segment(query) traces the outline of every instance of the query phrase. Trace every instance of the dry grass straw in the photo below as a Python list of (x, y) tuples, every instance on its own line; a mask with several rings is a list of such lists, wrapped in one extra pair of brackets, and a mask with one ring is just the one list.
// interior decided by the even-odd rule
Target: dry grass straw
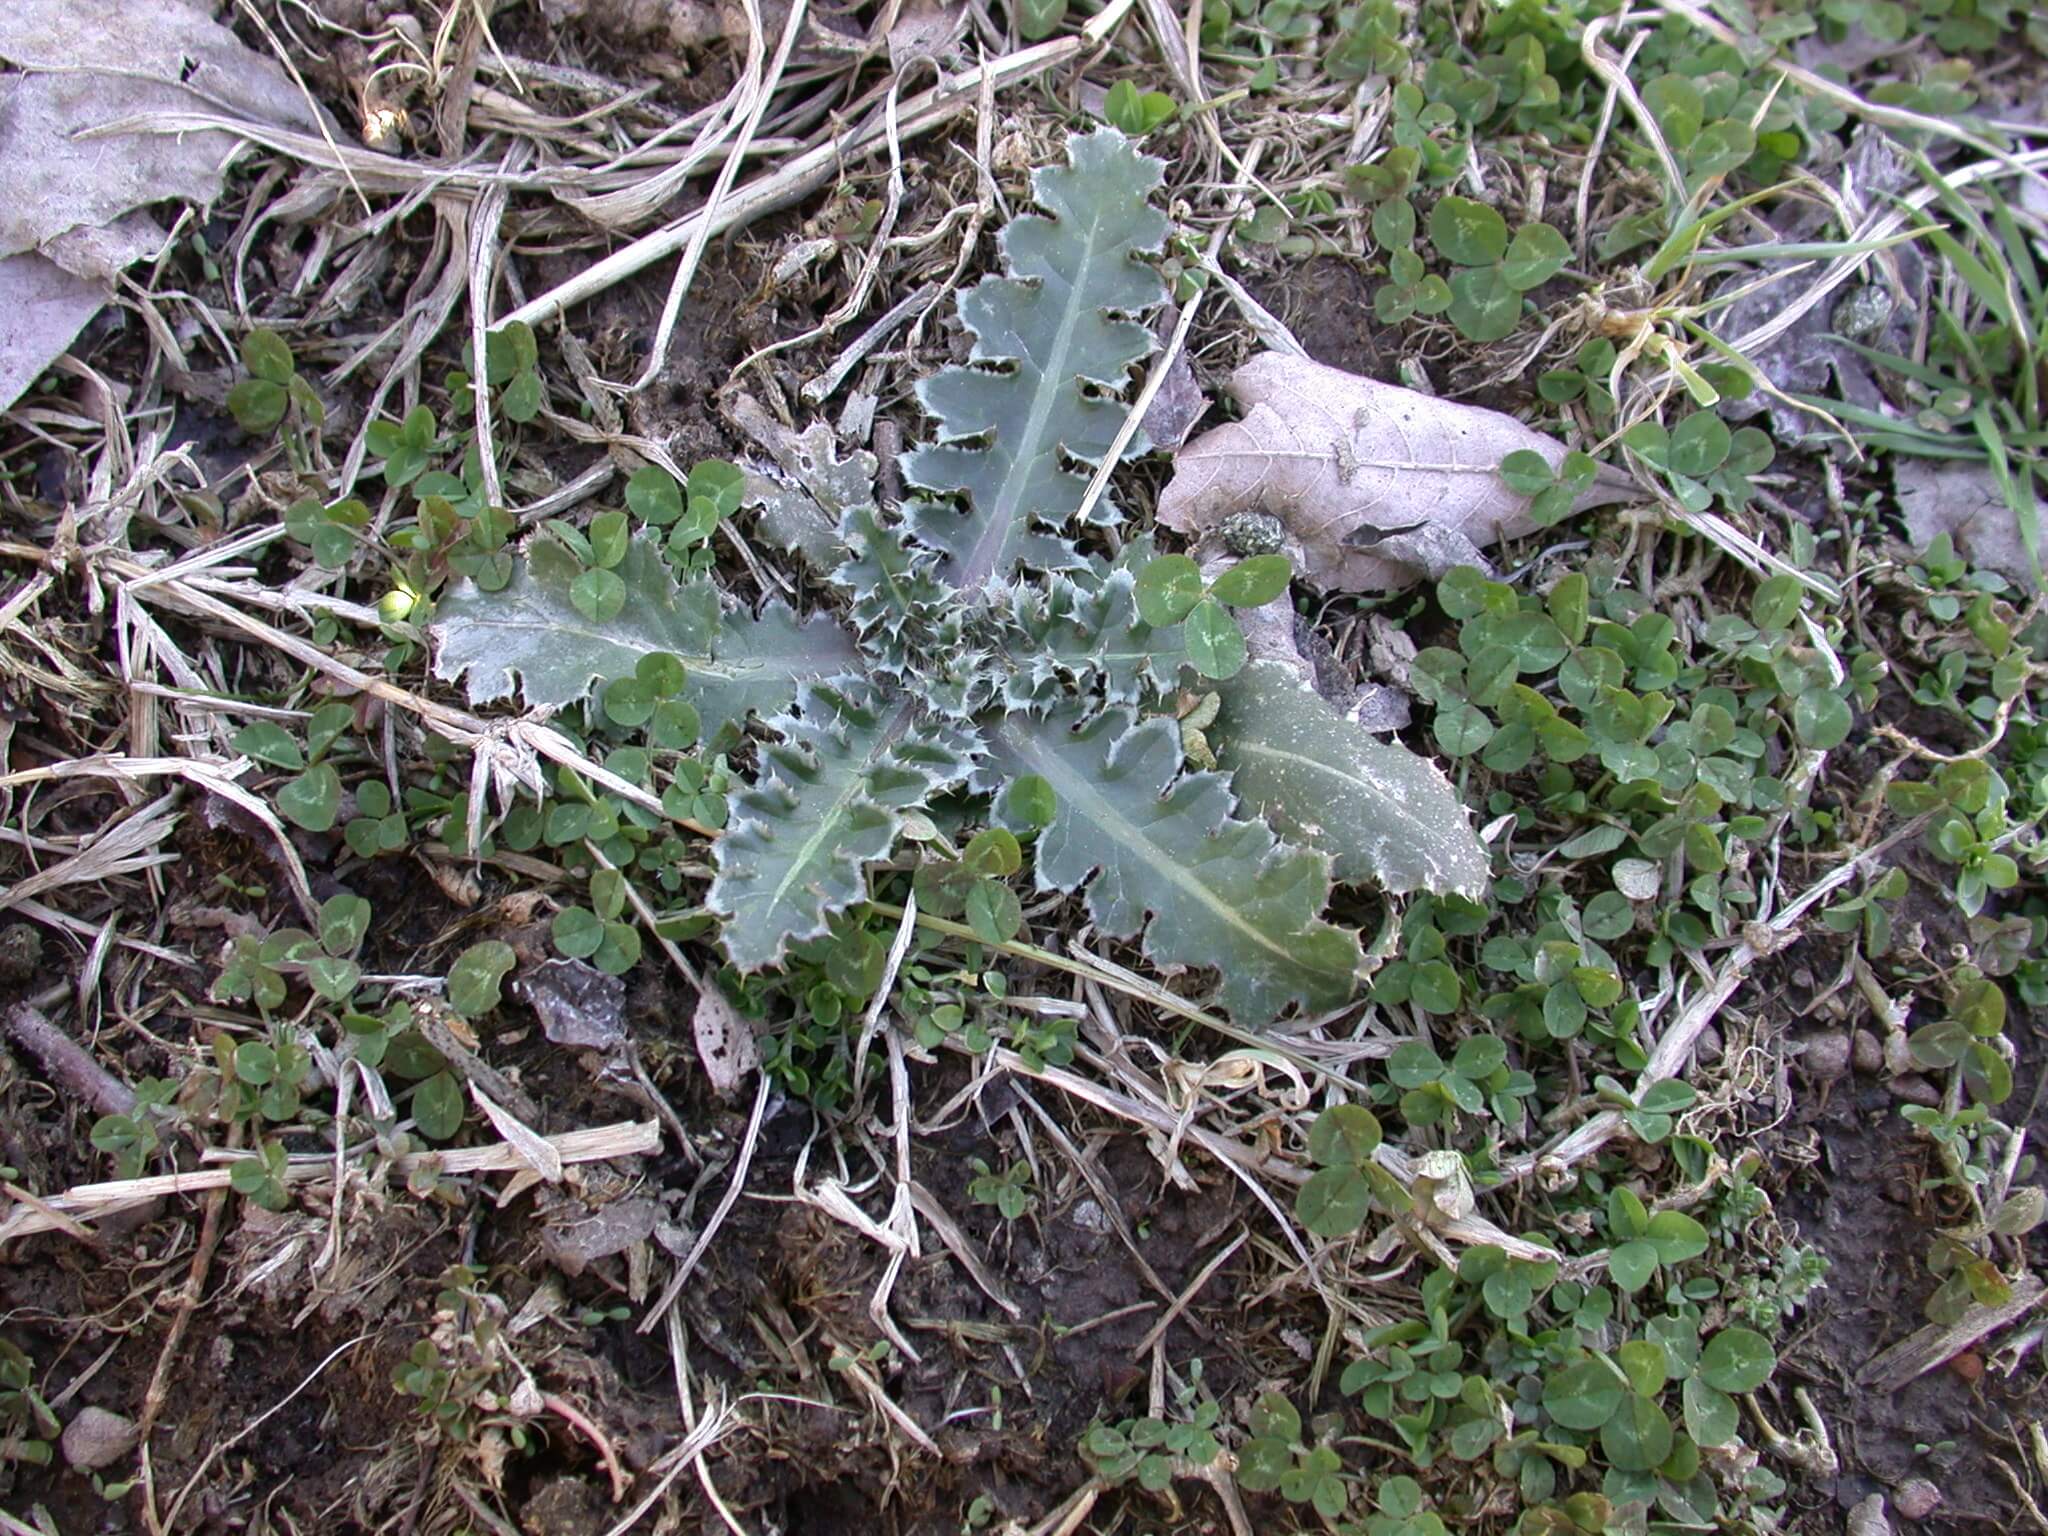
[[(41, 1209), (25, 1207), (0, 1223), (0, 1242), (60, 1228), (52, 1213), (76, 1219), (96, 1219), (163, 1198), (229, 1189), (234, 1165), (247, 1157), (229, 1154), (224, 1163), (197, 1171), (81, 1185), (40, 1200)], [(574, 1131), (544, 1138), (551, 1155), (565, 1165), (649, 1155), (661, 1149), (661, 1125), (651, 1119)], [(531, 1148), (505, 1141), (486, 1145), (401, 1155), (390, 1162), (400, 1175), (429, 1170), (448, 1177), (497, 1172), (522, 1173), (531, 1170)], [(291, 1184), (311, 1184), (333, 1177), (334, 1163), (327, 1153), (291, 1157), (283, 1177)]]

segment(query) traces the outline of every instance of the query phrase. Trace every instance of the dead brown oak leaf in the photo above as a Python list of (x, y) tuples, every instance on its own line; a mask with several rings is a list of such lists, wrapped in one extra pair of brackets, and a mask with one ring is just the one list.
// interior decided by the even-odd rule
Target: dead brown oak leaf
[(211, 207), (241, 143), (224, 129), (157, 131), (194, 113), (314, 133), (330, 127), (285, 71), (212, 18), (213, 6), (159, 0), (0, 0), (0, 410), (10, 406), (67, 347), (112, 293), (117, 275), (135, 261), (161, 252), (169, 235), (145, 208), (176, 200)]
[[(1511, 491), (1498, 474), (1502, 460), (1514, 450), (1532, 449), (1556, 469), (1567, 452), (1562, 444), (1502, 413), (1444, 400), (1348, 373), (1301, 357), (1267, 351), (1237, 369), (1226, 390), (1247, 412), (1241, 420), (1211, 430), (1182, 449), (1158, 507), (1159, 522), (1195, 539), (1240, 510), (1269, 512), (1284, 525), (1299, 574), (1321, 588), (1360, 591), (1393, 590), (1466, 562), (1486, 568), (1478, 547), (1535, 530), (1526, 498)], [(1579, 500), (1578, 509), (1632, 498), (1639, 493), (1625, 475), (1606, 467)]]

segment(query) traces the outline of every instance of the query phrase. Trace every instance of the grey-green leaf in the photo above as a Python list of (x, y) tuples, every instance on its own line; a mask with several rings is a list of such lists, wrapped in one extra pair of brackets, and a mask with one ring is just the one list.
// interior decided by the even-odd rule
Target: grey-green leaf
[(1625, 1378), (1597, 1359), (1587, 1356), (1565, 1366), (1551, 1375), (1545, 1385), (1543, 1403), (1545, 1410), (1560, 1424), (1575, 1431), (1588, 1432), (1602, 1428), (1619, 1408), (1626, 1393)]
[(1685, 1380), (1681, 1395), (1682, 1410), (1687, 1431), (1701, 1447), (1718, 1447), (1732, 1442), (1739, 1430), (1739, 1414), (1732, 1398), (1695, 1376)]
[(870, 505), (854, 505), (843, 514), (838, 535), (847, 556), (831, 573), (832, 582), (853, 599), (851, 616), (881, 671), (900, 676), (913, 668), (912, 643), (952, 597), (952, 589), (932, 574), (935, 556), (908, 544), (899, 528)]
[[(1088, 479), (1069, 465), (1099, 461), (1122, 424), (1126, 407), (1109, 394), (1123, 387), (1130, 367), (1153, 348), (1151, 333), (1131, 318), (1159, 303), (1165, 290), (1158, 274), (1136, 257), (1161, 249), (1169, 224), (1148, 200), (1164, 169), (1112, 128), (1069, 139), (1069, 165), (1039, 169), (1032, 181), (1037, 202), (1054, 216), (1015, 218), (999, 240), (1009, 275), (987, 277), (960, 296), (959, 314), (975, 338), (969, 364), (949, 367), (919, 385), (919, 398), (938, 425), (937, 440), (902, 457), (902, 469), (910, 485), (961, 502), (925, 501), (912, 510), (916, 537), (945, 556), (942, 574), (964, 590), (1006, 579), (1020, 563), (1051, 569), (1074, 568), (1080, 560), (1061, 532), (1079, 507)], [(1096, 522), (1117, 522), (1121, 516), (1105, 497), (1095, 508)]]
[(1605, 1423), (1601, 1430), (1601, 1448), (1611, 1466), (1627, 1472), (1647, 1472), (1659, 1466), (1671, 1453), (1674, 1437), (1670, 1423), (1656, 1400), (1638, 1393), (1625, 1396), (1618, 1412)]
[(1455, 195), (1445, 195), (1432, 209), (1429, 220), (1430, 238), (1438, 252), (1448, 260), (1463, 266), (1482, 266), (1500, 260), (1508, 248), (1509, 240), (1505, 220), (1498, 211), (1485, 204)]
[(1248, 653), (1246, 640), (1237, 622), (1223, 605), (1213, 599), (1205, 599), (1195, 605), (1182, 627), (1188, 658), (1202, 676), (1213, 681), (1235, 677), (1245, 666)]
[(729, 957), (743, 971), (779, 963), (789, 943), (825, 934), (829, 916), (865, 896), (865, 866), (892, 850), (904, 811), (965, 776), (970, 765), (966, 743), (951, 728), (917, 721), (918, 701), (913, 695), (884, 695), (867, 683), (846, 680), (803, 687), (797, 712), (766, 722), (782, 739), (761, 747), (762, 772), (756, 785), (731, 797), (732, 823), (715, 848), (716, 875), (706, 905), (726, 919), (722, 937)]
[(1556, 229), (1545, 223), (1523, 225), (1516, 233), (1505, 256), (1504, 274), (1508, 287), (1520, 292), (1540, 286), (1562, 269), (1571, 256), (1570, 246)]
[(1256, 662), (1219, 689), (1223, 708), (1208, 737), (1244, 806), (1261, 814), (1283, 833), (1330, 853), (1337, 880), (1375, 883), (1395, 893), (1422, 889), (1478, 896), (1487, 888), (1489, 860), (1454, 789), (1435, 764), (1395, 744), (1382, 742), (1302, 685), (1292, 669), (1278, 662)]
[(490, 1012), (500, 1002), (502, 981), (517, 965), (516, 955), (509, 945), (501, 941), (487, 940), (470, 946), (455, 961), (448, 972), (447, 993), (449, 1004), (466, 1018), (474, 1018)]
[(1103, 934), (1124, 939), (1144, 933), (1143, 952), (1162, 967), (1212, 967), (1220, 974), (1219, 1003), (1234, 1019), (1253, 1025), (1271, 1022), (1292, 1004), (1313, 1011), (1337, 1006), (1351, 998), (1361, 957), (1358, 936), (1321, 920), (1329, 886), (1327, 857), (1279, 842), (1263, 821), (1238, 819), (1223, 775), (1183, 772), (1179, 733), (1174, 721), (1158, 716), (1138, 724), (1127, 710), (1111, 709), (1084, 723), (1071, 705), (1042, 717), (1014, 714), (991, 731), (994, 764), (1005, 776), (1036, 775), (1052, 786), (1057, 802), (1054, 818), (1037, 839), (1036, 877), (1039, 890), (1071, 891), (1089, 882), (1088, 911)]
[(1005, 595), (1007, 629), (1000, 657), (1010, 671), (1004, 687), (1006, 703), (1015, 710), (1050, 704), (1076, 690), (1085, 691), (1100, 682), (1109, 703), (1129, 704), (1172, 684), (1188, 655), (1183, 625), (1154, 629), (1138, 614), (1132, 570), (1119, 568), (1099, 577), (1091, 571), (1016, 583)]
[(627, 598), (611, 620), (596, 624), (584, 616), (570, 595), (581, 568), (573, 553), (545, 537), (534, 539), (505, 589), (487, 594), (466, 579), (454, 582), (440, 600), (431, 632), (436, 642), (435, 675), (446, 682), (467, 678), (468, 701), (479, 705), (510, 696), (517, 685), (531, 706), (561, 706), (586, 696), (594, 685), (633, 675), (642, 657), (663, 652), (681, 659), (686, 677), (683, 694), (699, 710), (706, 736), (750, 711), (765, 715), (788, 706), (800, 684), (844, 672), (855, 655), (847, 636), (827, 617), (799, 623), (787, 608), (772, 603), (759, 617), (721, 613), (717, 592), (706, 579), (679, 584), (650, 540), (634, 540), (614, 573), (624, 584)]
[(278, 810), (295, 824), (311, 832), (326, 832), (332, 827), (338, 813), (342, 788), (337, 771), (331, 764), (320, 763), (280, 785), (275, 796)]
[(1699, 1373), (1701, 1379), (1718, 1390), (1732, 1394), (1756, 1390), (1769, 1380), (1776, 1367), (1776, 1358), (1768, 1340), (1754, 1330), (1743, 1327), (1731, 1327), (1721, 1331), (1705, 1344), (1701, 1354)]
[(794, 549), (819, 576), (829, 574), (843, 559), (837, 528), (845, 513), (856, 506), (874, 506), (877, 463), (874, 454), (856, 449), (843, 453), (830, 424), (816, 421), (799, 434), (779, 422), (754, 398), (741, 394), (733, 401), (729, 414), (734, 424), (772, 457), (773, 464), (746, 471), (742, 504), (758, 508), (757, 535), (776, 547)]

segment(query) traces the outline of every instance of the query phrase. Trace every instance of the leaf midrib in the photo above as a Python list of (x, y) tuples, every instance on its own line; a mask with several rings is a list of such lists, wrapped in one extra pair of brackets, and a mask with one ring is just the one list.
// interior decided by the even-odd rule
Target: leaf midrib
[[(1297, 765), (1343, 785), (1366, 789), (1385, 788), (1371, 784), (1365, 778), (1310, 757), (1239, 736), (1228, 745), (1229, 752), (1248, 757), (1265, 757), (1284, 763)], [(1405, 825), (1414, 828), (1423, 841), (1440, 842), (1441, 836), (1429, 828), (1426, 822), (1413, 814), (1405, 803), (1395, 803), (1390, 806), (1390, 815)], [(1386, 803), (1384, 795), (1375, 795), (1382, 803)]]
[(1106, 218), (1098, 210), (1085, 226), (1082, 260), (1069, 280), (1067, 300), (1050, 354), (1039, 370), (1039, 384), (1019, 444), (1029, 451), (1012, 451), (995, 504), (964, 565), (958, 585), (970, 592), (980, 587), (1000, 565), (1007, 571), (1025, 484), (1030, 478), (1026, 467), (1042, 457), (1041, 441), (1068, 372), (1067, 359), (1081, 315), (1095, 307), (1084, 302)]
[[(1301, 461), (1320, 465), (1347, 462), (1353, 471), (1362, 468), (1497, 476), (1498, 464), (1476, 462), (1407, 460), (1355, 455), (1345, 462), (1334, 448), (1308, 449), (1232, 448), (1218, 451), (1212, 456), (1220, 458)], [(1198, 463), (1211, 455), (1193, 455)]]
[(813, 658), (793, 654), (775, 656), (765, 660), (752, 658), (739, 662), (722, 662), (712, 654), (693, 654), (676, 647), (624, 639), (602, 630), (566, 624), (554, 617), (523, 619), (516, 617), (473, 621), (480, 629), (495, 633), (537, 633), (552, 639), (584, 640), (638, 656), (654, 654), (674, 655), (684, 664), (686, 675), (734, 681), (765, 673), (797, 680), (814, 676), (820, 669)]

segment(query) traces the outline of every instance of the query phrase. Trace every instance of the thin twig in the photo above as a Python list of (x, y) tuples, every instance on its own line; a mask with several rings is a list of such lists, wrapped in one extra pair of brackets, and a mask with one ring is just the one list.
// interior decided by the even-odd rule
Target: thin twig
[(128, 1086), (101, 1067), (94, 1057), (26, 1000), (0, 1011), (0, 1035), (32, 1055), (59, 1086), (101, 1115), (124, 1115), (134, 1112), (138, 1098)]
[[(177, 1309), (160, 1350), (137, 1423), (138, 1442), (147, 1442), (168, 1398), (174, 1368), (182, 1341), (200, 1302), (221, 1235), (223, 1213), (229, 1190), (222, 1186), (208, 1195), (197, 1245), (192, 1256), (182, 1294), (177, 1299)], [(239, 1121), (229, 1129), (229, 1145), (237, 1145), (245, 1127)]]
[(621, 1502), (631, 1485), (631, 1477), (623, 1469), (608, 1435), (569, 1401), (558, 1394), (545, 1393), (542, 1399), (544, 1406), (578, 1430), (598, 1451), (610, 1480), (613, 1503)]

